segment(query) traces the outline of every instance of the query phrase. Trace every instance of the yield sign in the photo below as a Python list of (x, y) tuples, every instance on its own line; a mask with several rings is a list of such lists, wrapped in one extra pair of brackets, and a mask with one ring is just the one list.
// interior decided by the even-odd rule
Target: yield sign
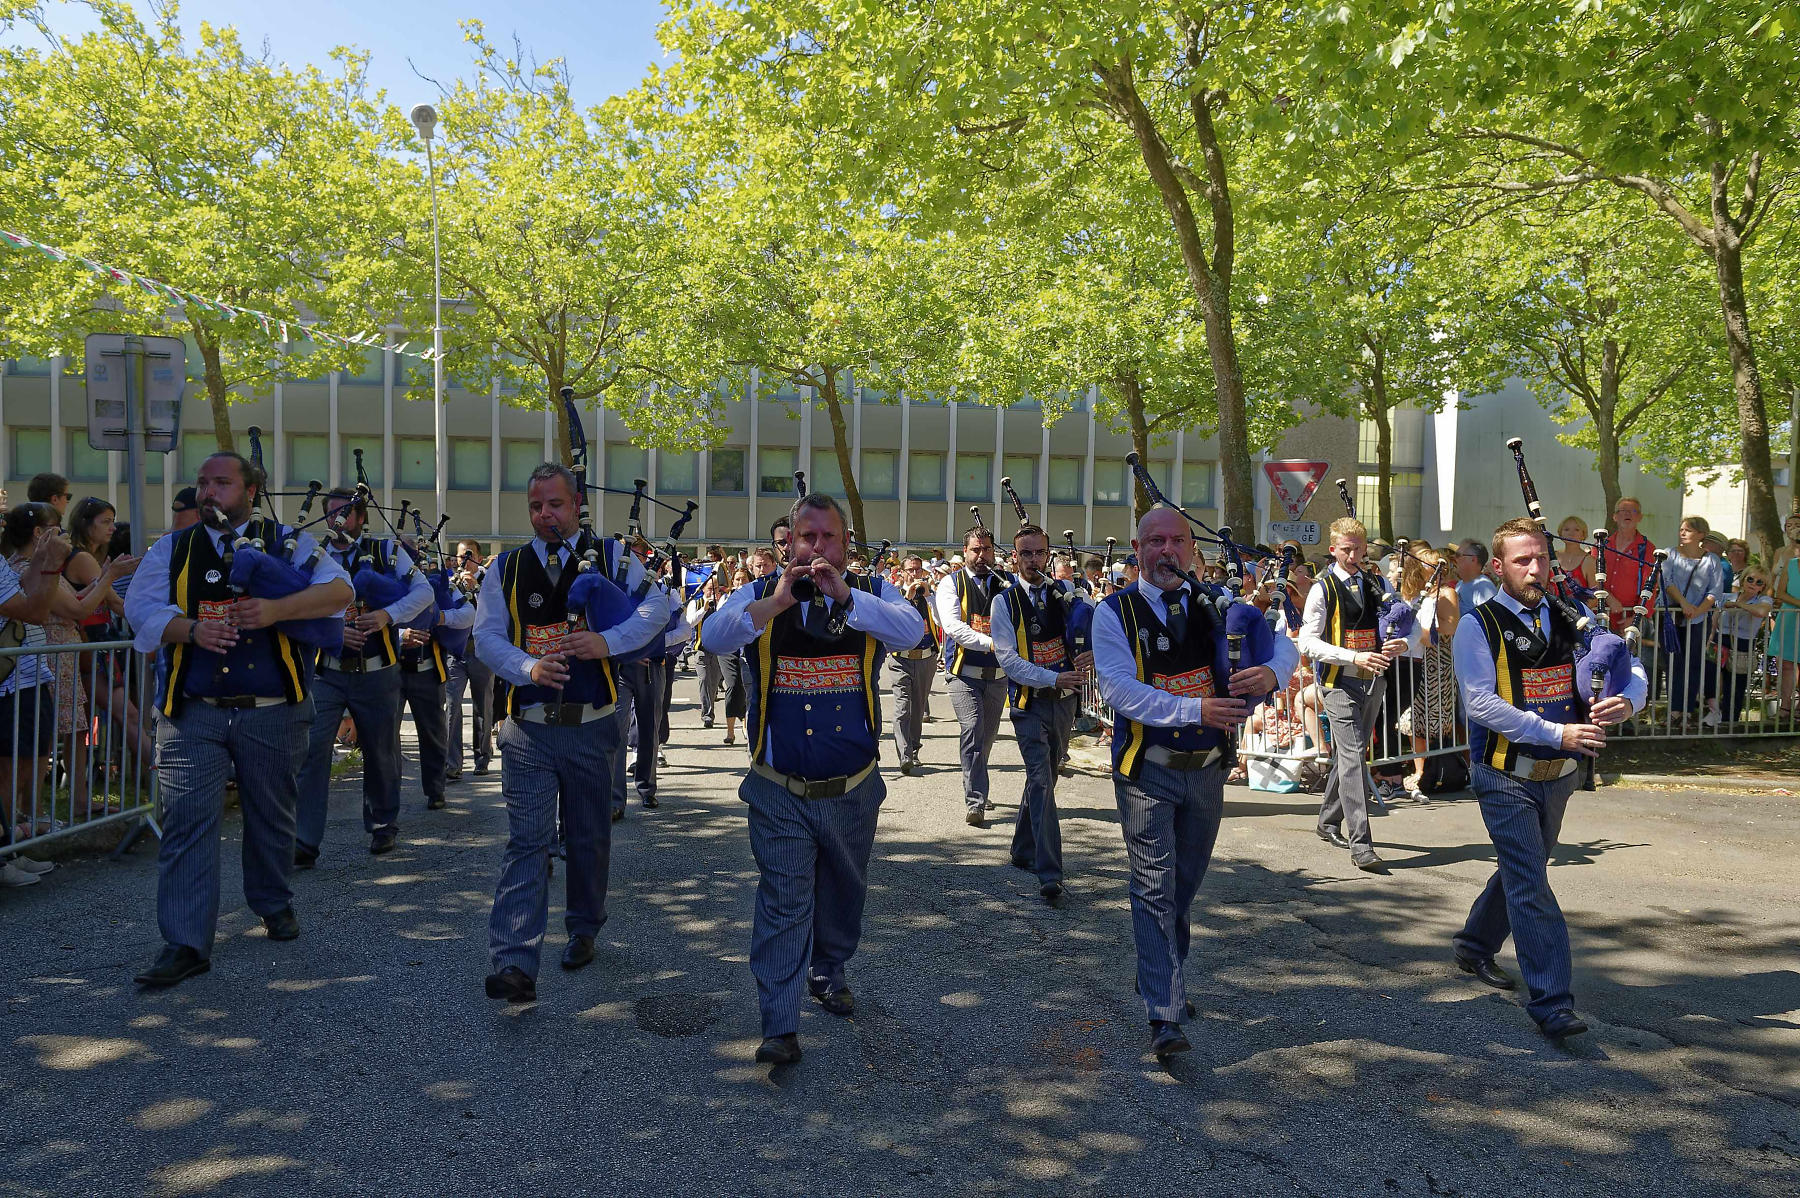
[(1324, 461), (1302, 460), (1280, 460), (1265, 462), (1263, 468), (1275, 495), (1284, 507), (1290, 520), (1298, 519), (1321, 481), (1329, 471), (1329, 463)]

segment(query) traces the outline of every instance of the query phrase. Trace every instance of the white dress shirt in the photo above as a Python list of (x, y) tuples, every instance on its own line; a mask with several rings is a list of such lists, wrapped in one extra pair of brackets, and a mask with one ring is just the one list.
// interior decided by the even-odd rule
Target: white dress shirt
[[(946, 637), (968, 650), (986, 653), (994, 653), (995, 647), (991, 635), (980, 633), (962, 619), (961, 605), (956, 594), (956, 574), (952, 573), (944, 578), (936, 588), (935, 599), (938, 621)], [(980, 588), (987, 586), (987, 580), (977, 578), (975, 574), (965, 567), (961, 572), (966, 578), (969, 586)], [(989, 578), (995, 577), (991, 572)]]
[[(873, 594), (854, 590), (846, 619), (848, 628), (873, 636), (890, 650), (911, 649), (924, 635), (924, 619), (890, 583), (878, 578), (873, 581)], [(743, 586), (734, 591), (712, 616), (706, 620), (701, 639), (704, 651), (720, 656), (728, 655), (753, 642), (762, 630), (755, 626), (748, 609), (754, 599), (755, 586)]]
[(678, 649), (692, 639), (694, 632), (694, 618), (688, 614), (687, 605), (683, 601), (679, 590), (664, 590), (671, 616), (678, 613), (681, 617), (674, 628), (666, 633), (664, 639), (665, 654)]
[[(1022, 686), (1037, 688), (1050, 688), (1056, 685), (1058, 671), (1032, 662), (1020, 655), (1009, 591), (994, 598), (991, 609), (991, 643), (1001, 666), (1009, 679)], [(1013, 579), (1032, 593), (1032, 601), (1041, 612), (1049, 602), (1060, 602), (1053, 595), (1071, 588), (1070, 584), (1046, 578), (1034, 587), (1017, 574)]]
[[(1324, 584), (1316, 584), (1309, 591), (1303, 613), (1297, 650), (1319, 664), (1354, 665), (1357, 652), (1337, 645), (1325, 638), (1326, 601)], [(1386, 593), (1385, 583), (1375, 581), (1376, 576), (1359, 571), (1355, 576), (1334, 561), (1328, 571), (1341, 582), (1355, 589), (1360, 584), (1362, 606), (1378, 605)]]
[[(161, 537), (147, 550), (134, 575), (135, 583), (125, 598), (125, 617), (134, 634), (134, 646), (139, 652), (154, 653), (160, 648), (164, 631), (170, 619), (187, 616), (180, 607), (167, 601), (174, 534)], [(315, 586), (337, 580), (350, 583), (349, 575), (329, 553), (320, 555), (312, 570), (309, 584)], [(293, 556), (296, 564), (310, 557), (318, 544), (310, 533), (299, 532)], [(214, 548), (222, 557), (224, 533), (202, 527), (202, 534), (212, 538)], [(243, 534), (248, 525), (248, 520), (234, 529), (234, 536)]]
[[(488, 568), (482, 576), (473, 635), (477, 656), (499, 677), (516, 686), (532, 685), (531, 672), (539, 660), (514, 644), (507, 635), (507, 611), (501, 570)], [(666, 593), (654, 585), (647, 590), (631, 617), (609, 630), (599, 630), (611, 656), (629, 652), (649, 643), (666, 628), (669, 611)], [(624, 590), (631, 594), (644, 581), (645, 571), (635, 554), (627, 554), (628, 564)], [(548, 565), (549, 545), (540, 538), (534, 538), (522, 551), (535, 552), (541, 564)], [(579, 568), (572, 549), (565, 542), (557, 552), (565, 572)], [(607, 540), (603, 544), (601, 567), (612, 578), (613, 570), (607, 558), (618, 551), (616, 541)]]
[[(1497, 694), (1496, 664), (1485, 635), (1473, 620), (1468, 627), (1460, 628), (1453, 642), (1453, 660), (1467, 718), (1517, 743), (1561, 748), (1564, 725), (1512, 704)], [(1622, 693), (1631, 703), (1633, 714), (1642, 710), (1647, 697), (1648, 681), (1641, 660), (1632, 659), (1632, 676)], [(1497, 595), (1498, 602), (1530, 625), (1531, 615), (1503, 588)], [(1542, 628), (1548, 631), (1550, 617), (1548, 601), (1540, 601), (1536, 611)]]
[[(395, 578), (405, 580), (411, 574), (407, 592), (403, 597), (385, 608), (394, 626), (401, 626), (421, 615), (436, 603), (435, 593), (421, 571), (415, 571), (412, 558), (401, 544), (391, 542), (393, 551), (393, 568)], [(360, 535), (344, 547), (327, 541), (327, 555), (347, 570), (347, 562), (353, 559), (364, 538)]]

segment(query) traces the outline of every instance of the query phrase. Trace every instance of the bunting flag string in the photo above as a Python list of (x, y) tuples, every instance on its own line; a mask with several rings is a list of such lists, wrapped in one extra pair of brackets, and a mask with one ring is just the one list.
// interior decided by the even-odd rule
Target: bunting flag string
[[(258, 322), (266, 335), (273, 325), (279, 328), (282, 341), (287, 343), (291, 329), (297, 329), (300, 337), (309, 342), (362, 347), (381, 347), (384, 341), (378, 333), (366, 332), (350, 337), (328, 331), (319, 324), (286, 319), (228, 303), (218, 296), (211, 300), (160, 281), (119, 269), (0, 228), (0, 242), (15, 249), (34, 251), (55, 262), (73, 262), (103, 281), (138, 288), (146, 293), (184, 307), (192, 305), (206, 312), (222, 314), (229, 319), (248, 317)], [(432, 360), (435, 352), (428, 347), (419, 351), (409, 348), (413, 343), (409, 341), (391, 348), (396, 353), (425, 360)]]

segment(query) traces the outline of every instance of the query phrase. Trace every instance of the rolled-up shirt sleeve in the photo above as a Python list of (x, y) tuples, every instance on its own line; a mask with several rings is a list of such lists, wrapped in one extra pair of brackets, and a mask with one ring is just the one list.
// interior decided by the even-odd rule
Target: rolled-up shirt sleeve
[(1113, 606), (1103, 603), (1096, 610), (1091, 627), (1097, 682), (1102, 698), (1110, 705), (1116, 715), (1142, 724), (1158, 727), (1186, 727), (1202, 724), (1202, 699), (1176, 696), (1137, 679), (1135, 658), (1121, 622)]

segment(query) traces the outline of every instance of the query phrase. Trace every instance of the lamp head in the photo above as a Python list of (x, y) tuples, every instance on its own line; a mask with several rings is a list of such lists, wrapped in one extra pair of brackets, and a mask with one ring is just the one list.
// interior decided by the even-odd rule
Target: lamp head
[(432, 140), (438, 119), (438, 115), (434, 107), (428, 104), (419, 104), (411, 110), (410, 119), (422, 139), (428, 142)]

